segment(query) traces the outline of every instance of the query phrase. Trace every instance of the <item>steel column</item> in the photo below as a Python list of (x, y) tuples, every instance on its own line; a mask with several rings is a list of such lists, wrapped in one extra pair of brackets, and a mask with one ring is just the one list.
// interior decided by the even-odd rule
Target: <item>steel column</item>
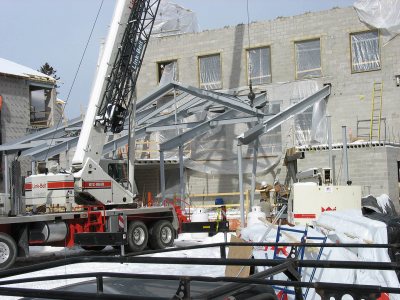
[(161, 198), (162, 203), (165, 199), (165, 176), (164, 159), (164, 151), (161, 151), (160, 149), (160, 180)]
[(245, 214), (244, 199), (243, 180), (242, 160), (242, 146), (239, 142), (237, 146), (238, 160), (238, 166), (239, 182), (240, 202), (240, 210), (241, 224), (241, 228), (244, 228), (246, 224), (245, 223)]
[(31, 163), (31, 173), (32, 175), (36, 175), (36, 161), (32, 160)]
[(346, 182), (347, 185), (351, 185), (351, 182), (349, 178), (348, 160), (347, 143), (347, 131), (346, 126), (342, 126), (342, 130), (343, 148), (343, 166), (344, 174)]
[[(183, 154), (183, 145), (180, 145), (179, 148), (179, 165), (180, 183), (180, 195), (181, 200), (184, 200), (185, 200), (185, 190), (184, 173)], [(184, 209), (184, 205), (185, 206), (183, 201), (181, 203), (181, 204)]]
[(256, 175), (258, 155), (259, 140), (258, 138), (254, 140), (253, 157), (252, 175), (251, 182), (251, 189), (250, 208), (254, 205), (255, 190), (256, 176)]
[(10, 189), (9, 185), (10, 179), (8, 160), (7, 154), (4, 152), (3, 151), (4, 167), (4, 188), (5, 194), (10, 194)]

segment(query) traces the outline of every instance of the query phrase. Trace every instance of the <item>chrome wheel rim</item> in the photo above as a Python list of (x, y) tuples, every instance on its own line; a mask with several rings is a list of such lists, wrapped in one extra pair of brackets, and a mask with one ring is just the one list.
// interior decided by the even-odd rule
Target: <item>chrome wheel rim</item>
[(10, 255), (10, 250), (6, 243), (2, 242), (0, 242), (0, 263), (4, 263), (5, 262), (9, 259)]
[(137, 227), (139, 228), (135, 228), (135, 230), (133, 232), (133, 238), (136, 245), (142, 245), (144, 243), (145, 237), (145, 233), (143, 229), (144, 228)]
[(171, 241), (172, 237), (172, 231), (170, 227), (165, 226), (165, 227), (162, 228), (160, 234), (160, 238), (163, 243), (167, 244)]

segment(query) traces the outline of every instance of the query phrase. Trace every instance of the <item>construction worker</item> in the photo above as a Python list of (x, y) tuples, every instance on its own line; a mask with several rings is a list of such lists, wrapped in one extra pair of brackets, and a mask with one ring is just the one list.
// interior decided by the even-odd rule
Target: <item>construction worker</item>
[[(288, 192), (285, 186), (281, 184), (280, 183), (278, 180), (275, 180), (274, 184), (275, 198), (275, 202), (279, 211), (283, 205), (286, 205), (287, 207), (288, 201)], [(286, 208), (284, 213), (287, 213), (287, 208)]]
[(270, 193), (269, 193), (272, 188), (272, 186), (267, 184), (264, 180), (262, 183), (261, 181), (260, 194), (261, 194), (260, 205), (261, 211), (265, 213), (266, 217), (266, 218), (269, 222), (271, 219), (271, 213), (272, 207), (270, 199)]

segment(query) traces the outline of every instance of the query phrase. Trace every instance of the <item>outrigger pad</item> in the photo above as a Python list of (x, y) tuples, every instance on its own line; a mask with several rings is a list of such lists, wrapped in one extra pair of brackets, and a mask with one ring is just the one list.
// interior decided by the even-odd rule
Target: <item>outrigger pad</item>
[(217, 222), (183, 222), (182, 225), (182, 232), (185, 233), (208, 232), (214, 233), (223, 232), (228, 232), (229, 230), (229, 222), (227, 221), (221, 221)]
[(119, 246), (127, 244), (126, 233), (122, 232), (109, 233), (107, 232), (85, 232), (83, 233), (76, 233), (74, 236), (74, 241), (76, 245), (87, 246), (106, 246), (110, 245), (115, 246)]

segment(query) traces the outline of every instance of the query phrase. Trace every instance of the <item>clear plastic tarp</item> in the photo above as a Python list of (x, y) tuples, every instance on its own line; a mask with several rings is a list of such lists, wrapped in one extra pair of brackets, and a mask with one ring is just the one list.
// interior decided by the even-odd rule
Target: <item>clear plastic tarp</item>
[(170, 35), (174, 35), (186, 33), (191, 33), (198, 32), (199, 28), (196, 14), (192, 11), (184, 8), (174, 3), (164, 0), (162, 0), (160, 4), (156, 19), (153, 28), (152, 32), (152, 36), (161, 37)]
[(160, 86), (164, 85), (173, 81), (178, 81), (178, 77), (177, 62), (175, 61), (173, 61), (163, 66), (162, 71), (162, 73), (159, 84)]
[[(326, 100), (321, 100), (312, 107), (297, 115), (293, 119), (293, 125), (295, 136), (295, 144), (292, 146), (298, 146), (323, 143), (327, 142), (326, 104)], [(309, 80), (292, 82), (292, 94), (290, 98), (291, 105), (297, 103), (306, 97), (311, 95), (319, 90), (320, 87), (317, 81)]]
[(320, 40), (319, 39), (315, 40), (301, 41), (295, 43), (296, 57), (296, 75), (297, 79), (301, 79), (313, 77), (318, 77), (322, 75), (321, 68)]
[(358, 0), (354, 2), (354, 6), (361, 21), (375, 28), (381, 29), (381, 33), (388, 36), (390, 38), (400, 33), (400, 0)]
[(253, 85), (260, 85), (272, 82), (271, 81), (271, 76), (270, 47), (264, 47), (262, 48), (257, 48), (248, 50), (248, 68), (249, 80), (251, 79)]
[(351, 34), (351, 42), (352, 72), (360, 72), (380, 69), (381, 65), (380, 61), (379, 38), (379, 34), (377, 30), (371, 31)]
[(200, 84), (200, 88), (208, 90), (220, 89), (222, 88), (221, 73), (221, 67), (220, 56), (219, 54), (213, 55), (201, 57), (199, 59)]

